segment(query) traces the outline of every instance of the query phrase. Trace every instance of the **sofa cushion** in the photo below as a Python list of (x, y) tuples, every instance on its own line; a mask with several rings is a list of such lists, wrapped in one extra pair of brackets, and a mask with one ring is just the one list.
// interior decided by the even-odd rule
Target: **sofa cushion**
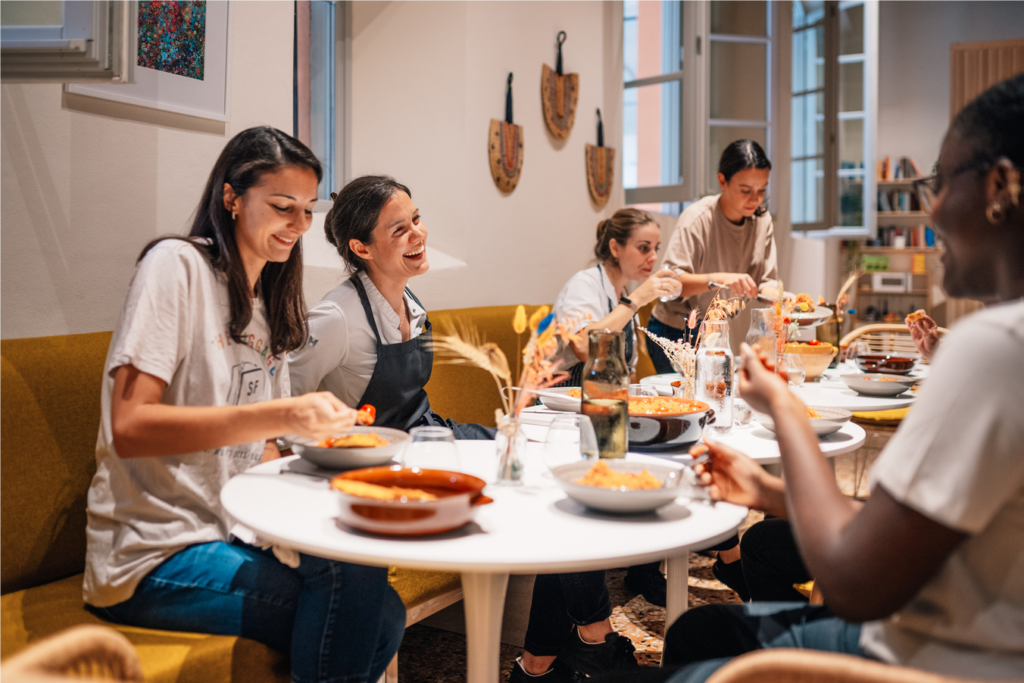
[(111, 332), (100, 333), (6, 340), (0, 341), (0, 382), (3, 398), (0, 426), (3, 454), (0, 466), (0, 549), (3, 559), (0, 575), (0, 592), (7, 593), (82, 572), (85, 554), (86, 495), (95, 469), (95, 449), (100, 417), (100, 390), (103, 367)]

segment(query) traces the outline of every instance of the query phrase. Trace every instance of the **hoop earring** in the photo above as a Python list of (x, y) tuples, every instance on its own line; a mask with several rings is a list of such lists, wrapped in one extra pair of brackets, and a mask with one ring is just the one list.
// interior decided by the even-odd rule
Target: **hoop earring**
[(994, 202), (986, 208), (986, 217), (989, 223), (993, 225), (998, 225), (1004, 222), (1006, 215), (1001, 203), (997, 202)]

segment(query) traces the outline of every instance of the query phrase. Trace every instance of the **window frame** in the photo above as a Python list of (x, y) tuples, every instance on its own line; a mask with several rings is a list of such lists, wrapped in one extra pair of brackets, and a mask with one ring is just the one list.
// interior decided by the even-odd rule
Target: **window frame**
[(138, 0), (94, 0), (87, 2), (64, 0), (62, 4), (62, 21), (60, 25), (0, 27), (0, 82), (5, 84), (26, 83), (133, 83), (138, 50)]

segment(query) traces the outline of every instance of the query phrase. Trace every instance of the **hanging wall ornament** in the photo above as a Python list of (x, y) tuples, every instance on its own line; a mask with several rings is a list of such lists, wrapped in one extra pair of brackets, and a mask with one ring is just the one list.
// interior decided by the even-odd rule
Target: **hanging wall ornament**
[(556, 139), (563, 140), (568, 137), (573, 127), (579, 92), (579, 76), (574, 73), (563, 76), (562, 45), (566, 39), (566, 31), (560, 31), (557, 38), (557, 56), (556, 67), (553, 71), (546, 63), (542, 67), (541, 96), (545, 121), (551, 133)]
[(603, 125), (599, 108), (596, 113), (598, 118), (597, 133), (597, 146), (586, 144), (585, 152), (587, 179), (589, 190), (593, 200), (599, 208), (604, 207), (609, 200), (614, 178), (614, 170), (615, 148), (604, 147)]
[(504, 122), (491, 118), (489, 136), (489, 156), (492, 175), (497, 186), (501, 191), (510, 193), (516, 188), (521, 172), (523, 161), (523, 127), (513, 124), (512, 93), (511, 86), (514, 74), (510, 73), (507, 82), (506, 110)]

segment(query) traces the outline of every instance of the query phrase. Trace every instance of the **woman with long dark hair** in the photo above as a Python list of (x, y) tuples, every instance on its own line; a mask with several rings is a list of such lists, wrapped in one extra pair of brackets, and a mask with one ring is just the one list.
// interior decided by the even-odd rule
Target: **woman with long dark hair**
[(1024, 73), (990, 88), (957, 114), (942, 144), (935, 177), (920, 181), (933, 224), (945, 245), (943, 287), (948, 296), (999, 302), (958, 322), (938, 347), (926, 387), (871, 469), (871, 496), (862, 504), (843, 495), (808, 423), (805, 407), (746, 345), (739, 383), (745, 401), (774, 418), (786, 481), (773, 477), (744, 455), (713, 442), (706, 478), (712, 496), (789, 518), (804, 562), (824, 595), (825, 607), (769, 602), (738, 606), (702, 606), (684, 613), (667, 632), (662, 674), (645, 679), (689, 683), (703, 681), (732, 657), (755, 649), (783, 647), (839, 652), (966, 679), (1020, 680), (1024, 671), (1024, 542), (1024, 422), (1019, 418), (1024, 396), (1024, 210), (1021, 184), (1024, 162), (1024, 80)]
[[(771, 164), (760, 145), (755, 141), (743, 139), (732, 142), (723, 152), (719, 164), (717, 177), (721, 192), (694, 202), (683, 212), (669, 241), (663, 266), (676, 272), (683, 287), (680, 297), (674, 301), (658, 303), (647, 326), (653, 333), (672, 340), (688, 339), (687, 318), (693, 307), (705, 312), (715, 294), (708, 283), (713, 282), (727, 286), (733, 296), (755, 297), (761, 289), (770, 288), (769, 296), (776, 297), (777, 260), (772, 219), (765, 204)], [(663, 351), (656, 345), (648, 345), (648, 351), (658, 373), (668, 373), (674, 371)]]
[(87, 560), (83, 595), (91, 610), (111, 622), (152, 628), (244, 636), (291, 655), (294, 681), (377, 681), (397, 649), (404, 629), (404, 607), (387, 580), (387, 570), (299, 555), (297, 566), (285, 566), (273, 554), (233, 538), (232, 521), (220, 503), (220, 491), (229, 478), (278, 455), (275, 437), (293, 433), (317, 440), (353, 427), (356, 413), (328, 392), (291, 397), (286, 356), (306, 340), (300, 238), (309, 228), (321, 173), (320, 163), (303, 144), (276, 129), (265, 127), (244, 130), (227, 143), (210, 175), (188, 237), (156, 239), (142, 252), (105, 364), (96, 474), (88, 493)]
[(334, 196), (334, 204), (324, 220), (327, 240), (337, 248), (351, 276), (309, 311), (309, 343), (290, 357), (293, 396), (319, 390), (330, 392), (350, 406), (374, 405), (376, 412), (376, 425), (406, 430), (419, 426), (440, 426), (452, 429), (456, 439), (492, 439), (495, 431), (479, 425), (445, 420), (432, 411), (424, 388), (432, 371), (431, 324), (423, 307), (408, 286), (409, 280), (429, 270), (426, 252), (427, 230), (408, 187), (387, 176), (368, 176), (355, 179)]

